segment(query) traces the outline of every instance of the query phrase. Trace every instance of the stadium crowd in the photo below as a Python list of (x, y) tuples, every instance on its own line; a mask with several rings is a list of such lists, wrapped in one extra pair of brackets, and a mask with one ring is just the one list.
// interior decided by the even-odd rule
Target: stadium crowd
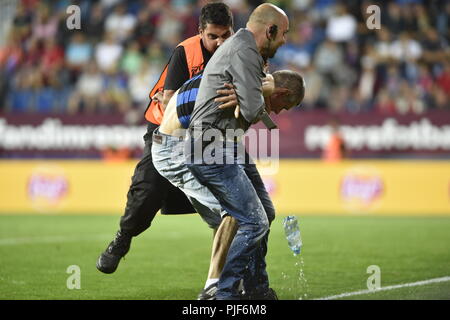
[[(148, 104), (148, 93), (158, 78), (174, 47), (185, 38), (197, 34), (199, 9), (208, 1), (182, 0), (88, 0), (44, 0), (18, 0), (15, 13), (10, 19), (11, 25), (0, 48), (0, 113), (26, 113), (30, 112), (70, 114), (85, 113), (126, 113), (132, 111), (142, 112)], [(280, 0), (271, 2), (285, 9), (290, 17), (291, 24), (287, 44), (280, 49), (271, 63), (272, 70), (288, 68), (302, 72), (307, 86), (303, 109), (326, 109), (332, 111), (398, 113), (422, 113), (428, 110), (450, 110), (450, 52), (449, 47), (450, 1), (396, 0), (392, 1)], [(244, 26), (249, 14), (261, 1), (225, 0), (234, 13), (235, 31)], [(69, 16), (65, 9), (73, 3), (81, 8), (81, 30), (69, 30), (65, 22)], [(367, 6), (377, 4), (381, 10), (381, 29), (369, 29), (366, 23), (372, 13), (366, 13)]]

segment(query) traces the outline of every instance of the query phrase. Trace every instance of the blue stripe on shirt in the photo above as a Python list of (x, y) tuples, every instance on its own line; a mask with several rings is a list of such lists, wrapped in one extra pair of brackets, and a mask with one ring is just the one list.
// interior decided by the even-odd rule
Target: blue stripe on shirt
[(193, 89), (185, 91), (181, 93), (178, 93), (177, 100), (177, 107), (184, 104), (195, 101), (197, 96), (198, 90), (198, 88), (193, 88)]
[(180, 116), (179, 120), (183, 128), (186, 129), (189, 127), (191, 115), (185, 115), (181, 117)]
[(193, 81), (197, 80), (197, 79), (202, 77), (203, 73), (201, 73), (196, 76), (190, 79), (183, 84), (185, 85)]

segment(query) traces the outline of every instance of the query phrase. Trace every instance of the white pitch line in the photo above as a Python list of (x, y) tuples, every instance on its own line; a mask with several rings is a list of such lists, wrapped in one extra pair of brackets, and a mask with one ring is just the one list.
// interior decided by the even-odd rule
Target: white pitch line
[(397, 289), (407, 287), (421, 286), (433, 283), (445, 282), (450, 281), (450, 275), (445, 277), (437, 278), (426, 280), (410, 283), (388, 286), (373, 290), (367, 290), (369, 289), (345, 293), (340, 294), (316, 299), (317, 300), (331, 300), (343, 298), (353, 296), (359, 295), (368, 294)]

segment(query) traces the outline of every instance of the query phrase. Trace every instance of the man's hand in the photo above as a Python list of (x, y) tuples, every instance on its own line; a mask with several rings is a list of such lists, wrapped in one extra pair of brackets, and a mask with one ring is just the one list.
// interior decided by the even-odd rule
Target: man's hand
[(265, 97), (269, 97), (273, 92), (275, 88), (275, 85), (273, 76), (271, 74), (267, 74), (265, 78), (262, 79), (262, 86), (263, 96)]
[(219, 109), (223, 109), (232, 107), (236, 107), (238, 104), (237, 96), (233, 85), (228, 83), (224, 83), (225, 89), (221, 89), (217, 90), (217, 94), (222, 95), (222, 96), (215, 99), (215, 102), (222, 102), (222, 103), (219, 107)]
[(154, 101), (162, 103), (163, 99), (163, 93), (162, 91), (158, 91), (152, 98), (153, 101), (154, 99)]
[(219, 106), (219, 109), (224, 109), (228, 108), (235, 107), (235, 111), (234, 112), (235, 118), (239, 118), (239, 107), (238, 102), (237, 95), (235, 91), (235, 87), (231, 84), (227, 83), (224, 84), (225, 88), (226, 89), (223, 89), (217, 90), (217, 94), (219, 94), (223, 96), (218, 98), (217, 99), (216, 97), (215, 102), (219, 102), (223, 103)]

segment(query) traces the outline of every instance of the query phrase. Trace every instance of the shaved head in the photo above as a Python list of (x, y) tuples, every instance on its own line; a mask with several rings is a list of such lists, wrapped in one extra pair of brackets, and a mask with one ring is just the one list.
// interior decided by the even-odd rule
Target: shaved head
[(289, 29), (289, 20), (286, 14), (283, 10), (272, 4), (265, 3), (260, 5), (252, 12), (246, 25), (247, 29), (253, 33), (255, 37), (256, 43), (263, 58), (266, 60), (273, 57), (279, 47), (286, 43), (286, 38), (285, 36)]
[(265, 3), (258, 6), (251, 14), (248, 21), (248, 25), (263, 25), (263, 26), (275, 24), (275, 25), (279, 25), (282, 20), (288, 18), (283, 10), (272, 4)]

